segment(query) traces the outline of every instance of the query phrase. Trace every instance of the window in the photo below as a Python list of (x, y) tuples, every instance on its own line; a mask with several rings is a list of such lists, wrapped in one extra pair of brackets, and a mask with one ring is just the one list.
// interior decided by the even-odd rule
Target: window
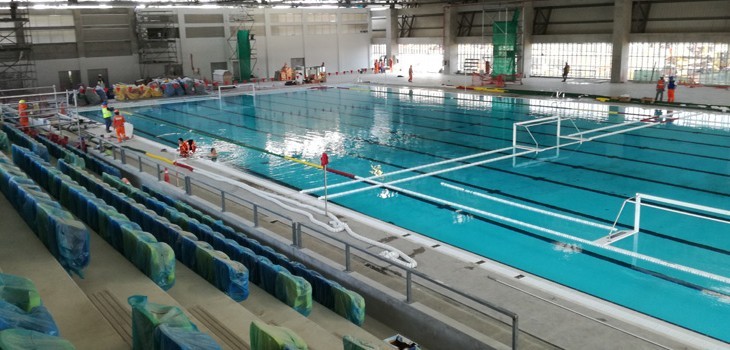
[(371, 46), (371, 58), (369, 63), (371, 68), (374, 68), (374, 62), (380, 58), (386, 55), (386, 45), (384, 44), (374, 44), (372, 45)]
[(302, 29), (301, 25), (287, 26), (280, 25), (278, 26), (271, 26), (271, 32), (272, 36), (293, 36), (302, 35)]
[(457, 50), (457, 57), (458, 61), (457, 66), (457, 70), (461, 72), (465, 72), (469, 73), (474, 72), (483, 72), (485, 68), (485, 61), (492, 61), (492, 54), (493, 46), (490, 44), (459, 44)]
[(730, 72), (728, 68), (728, 44), (724, 43), (651, 43), (641, 42), (639, 43), (631, 43), (629, 47), (629, 80), (640, 81), (655, 81), (660, 76), (675, 75), (679, 82), (691, 84), (726, 85), (730, 83)]
[(319, 35), (330, 34), (337, 34), (337, 29), (336, 31), (337, 26), (333, 24), (320, 24), (316, 25), (307, 25), (307, 34)]
[(368, 33), (368, 26), (365, 22), (365, 24), (345, 24), (341, 25), (341, 34), (345, 34)]
[(439, 44), (399, 44), (399, 51), (398, 62), (400, 65), (399, 70), (406, 72), (412, 64), (414, 72), (431, 72), (435, 73), (440, 71), (443, 67), (443, 47)]
[(301, 23), (301, 14), (299, 13), (279, 13), (275, 14), (270, 14), (270, 19), (272, 23)]
[(554, 77), (558, 77), (562, 76), (563, 68), (566, 62), (571, 66), (569, 77), (574, 78), (610, 79), (612, 54), (612, 46), (608, 43), (538, 43), (532, 45), (532, 58), (531, 73), (533, 76)]

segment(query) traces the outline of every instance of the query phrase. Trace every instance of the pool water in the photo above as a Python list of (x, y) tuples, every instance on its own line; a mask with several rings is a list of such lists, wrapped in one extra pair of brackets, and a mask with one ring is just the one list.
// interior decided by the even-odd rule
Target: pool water
[[(726, 342), (730, 341), (730, 224), (649, 208), (642, 208), (640, 233), (610, 245), (620, 251), (588, 243), (606, 236), (625, 200), (641, 193), (730, 210), (730, 116), (665, 111), (566, 101), (536, 100), (415, 89), (353, 86), (349, 88), (318, 89), (226, 97), (222, 99), (122, 109), (127, 120), (135, 125), (135, 133), (176, 147), (178, 137), (195, 139), (203, 153), (215, 146), (222, 162), (300, 190), (322, 187), (323, 171), (286, 158), (292, 157), (318, 164), (321, 152), (328, 152), (331, 168), (362, 177), (371, 177), (375, 168), (386, 174), (377, 181), (393, 181), (443, 169), (441, 173), (397, 183), (399, 190), (376, 188), (341, 195), (337, 193), (368, 187), (363, 182), (329, 189), (332, 202), (555, 282)], [(544, 149), (512, 158), (513, 124), (553, 115), (562, 115), (560, 134), (617, 126), (613, 129), (585, 135), (593, 136), (621, 130), (615, 134), (582, 143), (564, 139), (557, 150), (557, 124), (547, 123), (517, 130), (517, 144)], [(494, 150), (502, 150), (492, 154), (389, 176), (390, 172)], [(629, 203), (619, 218), (618, 230), (633, 228), (634, 205)], [(657, 113), (680, 118), (671, 122), (657, 123), (649, 119)], [(327, 182), (332, 186), (352, 179), (330, 173)], [(626, 251), (657, 259), (665, 264), (626, 255)], [(87, 116), (101, 121), (100, 112), (86, 112)], [(472, 163), (480, 164), (451, 171), (447, 169)]]

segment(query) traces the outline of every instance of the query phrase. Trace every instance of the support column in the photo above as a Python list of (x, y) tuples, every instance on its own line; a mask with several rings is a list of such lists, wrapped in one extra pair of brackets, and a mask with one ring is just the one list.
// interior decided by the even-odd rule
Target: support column
[[(396, 9), (392, 8), (386, 11), (386, 52), (386, 56), (390, 58), (394, 58), (394, 65), (396, 60), (398, 57), (398, 40), (399, 36), (398, 23), (398, 14)], [(370, 58), (368, 58), (368, 62), (369, 66), (372, 66), (373, 62), (370, 62)]]
[(533, 1), (524, 1), (522, 11), (523, 11), (522, 22), (522, 68), (523, 77), (527, 78), (531, 76), (531, 65), (532, 57), (531, 52), (534, 18), (534, 6)]
[(456, 42), (456, 38), (457, 10), (450, 6), (444, 6), (443, 44), (443, 74), (454, 74), (458, 66), (458, 45)]
[(622, 83), (627, 81), (628, 74), (629, 33), (631, 29), (632, 9), (632, 0), (614, 0), (614, 16), (612, 40), (612, 56), (611, 83)]

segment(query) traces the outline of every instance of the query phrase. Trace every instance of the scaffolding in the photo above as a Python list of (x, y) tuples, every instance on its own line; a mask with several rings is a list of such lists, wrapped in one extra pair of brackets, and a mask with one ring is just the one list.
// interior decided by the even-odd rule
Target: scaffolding
[(36, 78), (35, 63), (32, 53), (32, 41), (28, 8), (29, 2), (10, 1), (9, 8), (0, 10), (0, 62), (0, 90), (9, 89), (24, 89), (36, 86)]
[(494, 75), (504, 75), (509, 80), (514, 80), (517, 73), (517, 60), (519, 55), (520, 49), (518, 41), (519, 37), (518, 33), (520, 12), (517, 8), (513, 13), (513, 17), (511, 21), (494, 21), (493, 28), (493, 61), (492, 65)]
[(255, 69), (257, 60), (257, 56), (255, 35), (252, 30), (254, 22), (254, 18), (250, 13), (248, 8), (240, 6), (239, 11), (230, 13), (228, 20), (230, 33), (227, 40), (229, 48), (229, 52), (228, 65), (232, 68), (234, 79), (241, 81), (249, 80)]
[[(182, 75), (182, 65), (178, 56), (178, 51), (179, 27), (176, 13), (172, 11), (158, 11), (136, 10), (136, 30), (139, 48), (139, 61), (141, 69), (141, 76), (146, 77), (152, 75), (164, 74), (170, 76)], [(153, 66), (159, 70), (159, 65), (164, 65), (164, 72), (151, 72)]]

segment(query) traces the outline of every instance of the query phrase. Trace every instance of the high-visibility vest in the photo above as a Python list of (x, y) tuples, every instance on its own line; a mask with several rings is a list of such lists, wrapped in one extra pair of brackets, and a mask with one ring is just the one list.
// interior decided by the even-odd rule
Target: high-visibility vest
[(102, 114), (104, 119), (110, 118), (112, 117), (112, 113), (108, 108), (104, 107), (102, 109)]
[(665, 81), (662, 79), (660, 79), (657, 83), (656, 88), (659, 92), (659, 90), (664, 91), (665, 89)]

